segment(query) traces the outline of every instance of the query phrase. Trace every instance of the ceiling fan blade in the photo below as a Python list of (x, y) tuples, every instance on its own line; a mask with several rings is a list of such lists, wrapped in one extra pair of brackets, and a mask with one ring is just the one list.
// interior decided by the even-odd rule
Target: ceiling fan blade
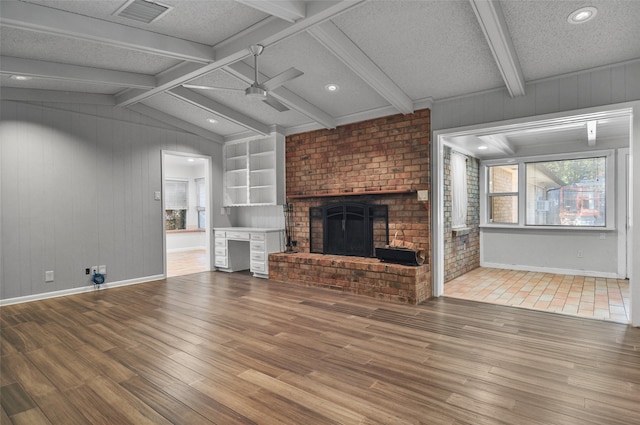
[(284, 112), (289, 110), (289, 108), (277, 100), (270, 96), (266, 96), (268, 97), (262, 101), (280, 112)]
[(186, 88), (196, 89), (209, 90), (218, 90), (233, 91), (245, 93), (245, 89), (230, 88), (226, 87), (206, 86), (198, 85), (186, 84), (181, 85)]
[(266, 81), (261, 84), (264, 89), (268, 91), (272, 90), (291, 80), (300, 76), (304, 74), (303, 72), (298, 70), (295, 68), (290, 68), (273, 77)]

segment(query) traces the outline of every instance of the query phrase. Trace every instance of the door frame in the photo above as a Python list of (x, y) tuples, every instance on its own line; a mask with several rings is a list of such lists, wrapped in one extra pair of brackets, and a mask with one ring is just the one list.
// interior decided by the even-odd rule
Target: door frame
[[(443, 218), (444, 182), (443, 149), (447, 135), (464, 131), (478, 130), (501, 126), (522, 124), (551, 119), (560, 119), (564, 117), (629, 108), (630, 111), (629, 162), (627, 169), (627, 177), (626, 182), (628, 227), (625, 233), (626, 239), (625, 247), (626, 255), (626, 273), (629, 278), (630, 285), (630, 316), (632, 326), (640, 327), (640, 255), (634, 255), (634, 252), (640, 252), (640, 226), (633, 223), (640, 223), (640, 177), (640, 159), (634, 161), (634, 157), (640, 158), (640, 101), (631, 101), (597, 107), (559, 112), (495, 122), (492, 122), (447, 129), (432, 131), (431, 155), (432, 161), (431, 167), (432, 173), (431, 181), (432, 187), (432, 223), (431, 236), (432, 292), (434, 297), (444, 296), (444, 227)], [(634, 277), (634, 270), (639, 271)], [(620, 221), (616, 226), (621, 227)]]
[(161, 198), (162, 218), (161, 223), (163, 236), (162, 240), (163, 264), (163, 276), (167, 278), (167, 235), (164, 216), (165, 206), (165, 175), (166, 167), (165, 160), (166, 156), (173, 156), (193, 158), (200, 158), (205, 160), (205, 186), (206, 196), (205, 225), (205, 234), (206, 258), (208, 258), (208, 271), (212, 271), (214, 262), (212, 244), (213, 243), (212, 226), (210, 225), (212, 216), (212, 193), (211, 189), (212, 175), (212, 156), (179, 151), (161, 150)]

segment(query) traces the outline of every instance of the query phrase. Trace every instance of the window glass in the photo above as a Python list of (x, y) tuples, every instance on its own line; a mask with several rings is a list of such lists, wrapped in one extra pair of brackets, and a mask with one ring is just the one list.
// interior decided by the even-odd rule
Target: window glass
[(594, 158), (574, 159), (530, 163), (526, 164), (526, 191), (527, 195), (526, 210), (526, 225), (565, 226), (605, 226), (606, 187), (605, 183), (606, 169), (606, 157), (595, 157)]
[(505, 165), (493, 166), (488, 167), (489, 173), (489, 221), (492, 223), (518, 224), (518, 164)]
[(179, 180), (165, 180), (165, 226), (166, 230), (181, 230), (186, 229), (188, 202), (188, 182)]

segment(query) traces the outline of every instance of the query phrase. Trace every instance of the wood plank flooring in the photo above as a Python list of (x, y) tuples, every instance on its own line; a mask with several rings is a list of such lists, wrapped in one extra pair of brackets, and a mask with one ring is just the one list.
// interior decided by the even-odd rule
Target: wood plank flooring
[(245, 273), (205, 272), (153, 282), (0, 308), (0, 424), (305, 424), (545, 424), (616, 425), (640, 423), (640, 329), (621, 324), (447, 298), (433, 300), (419, 306), (388, 304), (374, 299), (256, 279)]

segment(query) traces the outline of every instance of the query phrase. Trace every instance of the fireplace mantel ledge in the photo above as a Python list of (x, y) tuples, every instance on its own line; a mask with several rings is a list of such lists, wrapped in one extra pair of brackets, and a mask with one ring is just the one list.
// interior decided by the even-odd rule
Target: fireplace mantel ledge
[(414, 189), (401, 189), (399, 190), (381, 190), (354, 192), (339, 192), (321, 193), (298, 195), (288, 195), (287, 198), (290, 199), (303, 199), (325, 197), (332, 197), (355, 196), (378, 195), (386, 195), (409, 194), (418, 192)]

